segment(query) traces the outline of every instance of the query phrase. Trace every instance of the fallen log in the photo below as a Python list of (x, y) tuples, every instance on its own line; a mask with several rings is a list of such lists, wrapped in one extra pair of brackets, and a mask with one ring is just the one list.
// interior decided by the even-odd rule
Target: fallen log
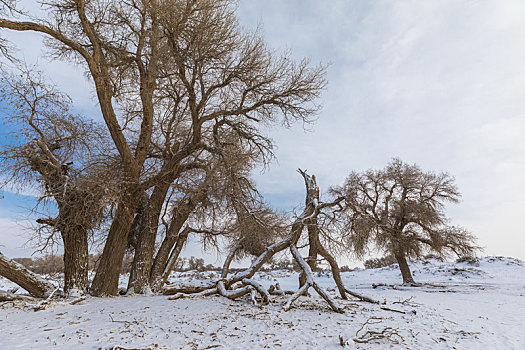
[(19, 285), (21, 287), (25, 289), (31, 295), (38, 298), (47, 298), (57, 289), (51, 283), (40, 276), (30, 271), (20, 264), (7, 258), (0, 252), (0, 275)]

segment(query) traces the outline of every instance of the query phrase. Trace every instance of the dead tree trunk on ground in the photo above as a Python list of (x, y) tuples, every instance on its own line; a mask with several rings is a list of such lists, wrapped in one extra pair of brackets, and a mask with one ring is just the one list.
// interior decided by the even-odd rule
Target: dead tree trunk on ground
[(42, 298), (46, 298), (50, 296), (56, 288), (52, 284), (36, 274), (28, 270), (20, 264), (7, 258), (0, 252), (0, 275), (6, 278), (22, 287), (30, 294), (35, 297)]

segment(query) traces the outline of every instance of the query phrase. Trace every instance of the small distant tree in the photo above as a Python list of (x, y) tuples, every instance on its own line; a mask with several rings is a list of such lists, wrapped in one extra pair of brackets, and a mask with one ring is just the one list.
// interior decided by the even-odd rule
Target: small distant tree
[(373, 269), (385, 267), (395, 264), (397, 262), (395, 258), (390, 254), (388, 254), (380, 258), (373, 258), (369, 259), (364, 262), (364, 267), (367, 269)]
[(203, 271), (204, 269), (204, 259), (202, 258), (196, 258), (193, 256), (191, 256), (188, 261), (189, 270)]
[(444, 257), (452, 253), (458, 256), (472, 256), (477, 249), (474, 236), (463, 228), (449, 225), (445, 212), (444, 203), (458, 203), (460, 194), (454, 182), (454, 178), (446, 173), (423, 172), (417, 165), (409, 165), (395, 158), (384, 170), (371, 170), (361, 173), (352, 172), (342, 187), (332, 189), (333, 194), (345, 197), (346, 211), (343, 230), (350, 233), (344, 237), (345, 243), (357, 257), (363, 257), (369, 250), (371, 244), (388, 254), (392, 254), (399, 265), (404, 284), (415, 284), (406, 259), (421, 257), (430, 250)]

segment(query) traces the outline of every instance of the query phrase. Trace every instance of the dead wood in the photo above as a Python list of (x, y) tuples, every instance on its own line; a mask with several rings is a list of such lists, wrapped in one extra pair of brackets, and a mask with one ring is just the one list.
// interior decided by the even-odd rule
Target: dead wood
[(215, 288), (210, 288), (195, 294), (191, 293), (185, 293), (181, 292), (174, 295), (168, 298), (168, 300), (176, 300), (181, 298), (192, 297), (210, 296), (218, 293), (218, 291), (217, 287), (213, 287)]
[(45, 309), (52, 299), (56, 294), (58, 292), (59, 288), (55, 288), (48, 297), (33, 308), (34, 312), (38, 311), (45, 310)]
[(79, 303), (87, 299), (87, 297), (85, 296), (78, 298), (70, 302), (70, 305), (74, 305)]
[(287, 295), (292, 295), (295, 293), (292, 291), (286, 290), (282, 290), (278, 282), (274, 285), (271, 285), (268, 290), (268, 293), (271, 295), (278, 295), (282, 296)]
[(345, 288), (345, 292), (350, 295), (362, 301), (371, 303), (380, 304), (380, 302), (378, 301), (365, 296), (361, 295), (350, 290)]
[(255, 281), (250, 279), (244, 279), (243, 278), (242, 283), (247, 286), (251, 286), (261, 295), (263, 303), (268, 303), (271, 301), (269, 292), (265, 289), (262, 285)]
[(55, 287), (49, 282), (38, 275), (30, 271), (20, 264), (7, 258), (0, 252), (0, 275), (19, 285), (33, 296), (39, 298), (47, 298), (54, 293)]
[[(234, 299), (248, 294), (252, 294), (252, 299), (255, 303), (254, 293), (257, 292), (261, 297), (263, 302), (270, 301), (270, 294), (283, 295), (288, 294), (275, 286), (268, 291), (262, 286), (251, 279), (257, 271), (277, 253), (289, 248), (294, 258), (301, 268), (305, 283), (294, 293), (290, 297), (282, 309), (285, 311), (289, 310), (296, 299), (302, 295), (311, 287), (328, 303), (332, 310), (341, 313), (345, 312), (327, 292), (318, 285), (313, 276), (312, 270), (309, 265), (301, 256), (296, 245), (300, 238), (306, 224), (316, 218), (323, 209), (336, 205), (341, 201), (341, 198), (331, 203), (323, 203), (319, 201), (319, 189), (316, 183), (315, 176), (311, 176), (299, 169), (306, 185), (306, 193), (305, 208), (292, 224), (289, 234), (283, 239), (267, 247), (253, 262), (250, 267), (229, 276), (229, 266), (237, 250), (240, 246), (240, 242), (233, 248), (225, 261), (220, 280), (214, 286), (207, 289), (189, 289), (172, 291), (176, 293), (170, 300), (186, 297), (191, 294), (202, 296), (206, 295), (219, 294), (230, 299)], [(346, 298), (344, 289), (336, 261), (320, 243), (318, 237), (314, 237), (317, 244), (316, 250), (329, 260), (337, 284), (343, 298)], [(241, 283), (241, 287), (235, 288), (235, 285)]]
[(35, 299), (29, 296), (12, 294), (13, 293), (0, 293), (0, 302), (11, 301), (19, 300), (26, 301), (32, 301)]
[(163, 287), (162, 292), (165, 295), (174, 295), (178, 293), (192, 294), (201, 292), (215, 287), (216, 286), (216, 282), (209, 282), (208, 284), (196, 286), (194, 285), (170, 285)]
[(333, 310), (339, 313), (344, 313), (344, 311), (327, 292), (318, 285), (314, 279), (312, 271), (310, 267), (306, 262), (301, 256), (296, 246), (292, 245), (290, 248), (292, 255), (301, 268), (304, 274), (305, 278), (305, 284), (293, 295), (292, 295), (283, 308), (284, 311), (288, 311), (291, 307), (294, 301), (300, 296), (307, 292), (308, 288), (311, 287), (328, 303)]
[(394, 312), (403, 314), (407, 314), (406, 312), (399, 310), (393, 309), (386, 307), (381, 307), (382, 310)]
[(394, 344), (400, 344), (404, 342), (404, 338), (397, 332), (397, 330), (391, 327), (387, 327), (380, 331), (373, 330), (369, 328), (370, 325), (377, 324), (381, 322), (382, 318), (376, 317), (370, 317), (366, 322), (362, 324), (360, 328), (357, 330), (355, 338), (352, 340), (357, 343), (368, 343), (374, 340), (378, 340), (385, 339), (389, 341)]

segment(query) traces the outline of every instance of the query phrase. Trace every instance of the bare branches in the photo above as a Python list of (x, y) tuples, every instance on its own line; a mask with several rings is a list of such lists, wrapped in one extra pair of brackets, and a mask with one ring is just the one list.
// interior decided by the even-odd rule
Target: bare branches
[[(306, 184), (306, 203), (304, 211), (292, 224), (288, 235), (283, 239), (266, 247), (252, 263), (250, 267), (233, 275), (228, 275), (229, 265), (236, 251), (245, 245), (246, 237), (241, 237), (237, 243), (232, 249), (225, 262), (221, 277), (215, 286), (198, 292), (202, 295), (219, 294), (232, 299), (251, 293), (253, 299), (253, 291), (258, 292), (264, 302), (270, 301), (270, 294), (283, 295), (287, 294), (275, 286), (268, 291), (250, 278), (277, 253), (285, 249), (289, 248), (294, 258), (302, 269), (305, 279), (299, 290), (292, 294), (282, 309), (286, 311), (291, 308), (293, 303), (311, 287), (325, 300), (334, 311), (343, 313), (344, 311), (327, 292), (318, 285), (313, 276), (311, 268), (301, 256), (296, 245), (300, 238), (306, 224), (318, 216), (322, 209), (337, 205), (339, 201), (324, 203), (319, 203), (319, 190), (314, 176), (309, 176), (305, 171), (299, 170)], [(336, 281), (341, 288), (344, 298), (346, 293), (339, 275)], [(333, 257), (331, 263), (335, 266), (333, 271), (338, 271), (337, 263)], [(332, 257), (323, 247), (322, 252), (326, 257)], [(184, 297), (186, 293), (179, 293), (174, 298)], [(232, 286), (240, 283), (242, 287), (236, 289)], [(316, 235), (315, 239), (320, 240)]]
[(409, 165), (395, 158), (385, 169), (376, 171), (370, 170), (363, 173), (351, 173), (344, 186), (332, 189), (334, 195), (345, 195), (345, 209), (341, 219), (345, 222), (341, 229), (351, 233), (344, 237), (346, 243), (356, 256), (361, 257), (365, 254), (372, 242), (378, 248), (393, 255), (399, 263), (403, 276), (404, 282), (413, 283), (406, 259), (421, 256), (430, 249), (444, 255), (451, 253), (459, 255), (472, 255), (477, 249), (474, 237), (465, 229), (448, 225), (444, 210), (444, 204), (448, 202), (456, 203), (461, 197), (452, 177), (445, 173), (424, 172), (416, 165)]
[(396, 329), (389, 327), (387, 327), (380, 331), (371, 329), (370, 326), (381, 322), (382, 318), (374, 317), (370, 317), (357, 331), (355, 337), (352, 341), (359, 343), (368, 343), (372, 341), (377, 340), (385, 339), (394, 344), (400, 344), (404, 342), (404, 338), (400, 335)]
[[(205, 206), (206, 199), (216, 199), (235, 208), (226, 214), (237, 217), (236, 226), (228, 232), (245, 237), (243, 251), (257, 255), (284, 235), (284, 219), (264, 206), (248, 173), (258, 164), (266, 165), (273, 156), (273, 143), (261, 130), (262, 124), (280, 123), (286, 127), (295, 121), (309, 123), (320, 107), (316, 101), (325, 86), (325, 65), (312, 65), (307, 59), (296, 62), (287, 54), (279, 55), (267, 48), (259, 33), (249, 33), (240, 26), (236, 17), (236, 6), (233, 0), (169, 0), (160, 2), (60, 0), (46, 0), (44, 18), (1, 18), (0, 28), (43, 33), (54, 57), (83, 64), (94, 85), (99, 106), (111, 139), (109, 151), (118, 167), (118, 185), (120, 194), (104, 251), (92, 287), (94, 294), (116, 294), (119, 268), (128, 241), (127, 237), (139, 202), (145, 192), (152, 191), (147, 208), (141, 215), (147, 215), (139, 235), (135, 253), (137, 260), (134, 266), (144, 266), (140, 280), (161, 275), (174, 245), (172, 235), (162, 250), (162, 267), (153, 268), (152, 263), (159, 220), (170, 192), (180, 198), (200, 187), (198, 179), (211, 170), (223, 188), (207, 192), (196, 205), (180, 202), (183, 215), (175, 216), (174, 232), (179, 232), (191, 213)], [(38, 172), (58, 175), (61, 181), (48, 191), (56, 198), (66, 198), (75, 187), (82, 169), (78, 166), (79, 159), (68, 160), (62, 153), (72, 149), (64, 144), (80, 145), (77, 135), (66, 134), (62, 137), (50, 137), (40, 122), (38, 104), (29, 98), (26, 102), (29, 130), (37, 139), (31, 149), (23, 151), (38, 155), (31, 164)], [(201, 225), (197, 229), (204, 238), (203, 242), (213, 244), (215, 228)], [(258, 240), (248, 233), (263, 231), (269, 233)], [(235, 184), (235, 191), (227, 193), (230, 184)], [(223, 163), (214, 168), (211, 163)]]

